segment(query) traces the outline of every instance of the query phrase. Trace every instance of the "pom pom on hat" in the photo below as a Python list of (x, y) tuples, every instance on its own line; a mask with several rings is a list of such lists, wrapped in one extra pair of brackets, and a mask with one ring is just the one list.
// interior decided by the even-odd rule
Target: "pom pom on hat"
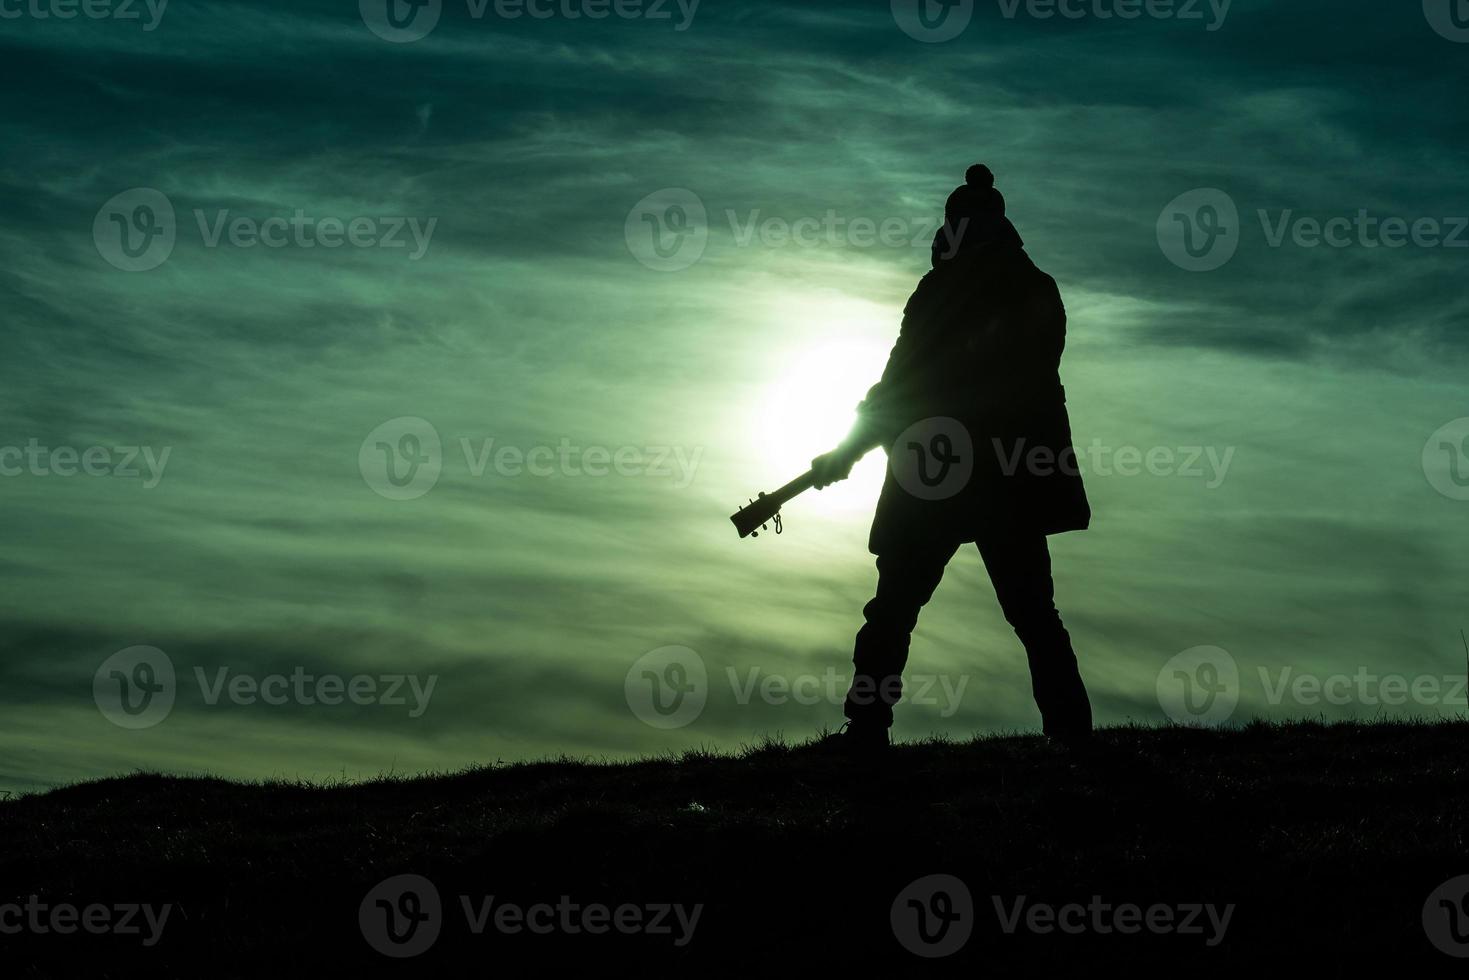
[(988, 190), (994, 188), (995, 178), (993, 172), (985, 164), (975, 164), (968, 168), (965, 175), (965, 182), (967, 186), (981, 190)]

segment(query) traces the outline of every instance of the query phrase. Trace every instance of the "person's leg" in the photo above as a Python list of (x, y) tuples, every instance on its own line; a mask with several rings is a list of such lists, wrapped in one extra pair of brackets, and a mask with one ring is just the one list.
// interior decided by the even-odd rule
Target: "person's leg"
[(901, 695), (901, 675), (907, 660), (911, 635), (922, 607), (928, 602), (942, 577), (946, 564), (957, 550), (955, 546), (896, 551), (879, 556), (877, 562), (879, 578), (875, 597), (864, 606), (865, 624), (857, 634), (853, 659), (855, 675), (844, 704), (844, 715), (856, 725), (886, 728), (892, 725), (892, 708)]
[(1050, 557), (1044, 534), (1017, 536), (998, 536), (979, 542), (979, 548), (1004, 614), (1024, 646), (1029, 661), (1034, 697), (1042, 715), (1043, 729), (1047, 734), (1064, 737), (1083, 734), (1091, 731), (1091, 709), (1068, 634), (1055, 607)]

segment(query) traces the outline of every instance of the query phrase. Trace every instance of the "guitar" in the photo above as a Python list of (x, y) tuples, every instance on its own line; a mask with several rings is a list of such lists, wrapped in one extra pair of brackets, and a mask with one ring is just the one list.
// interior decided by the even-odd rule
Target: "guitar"
[(741, 538), (748, 536), (755, 537), (773, 521), (776, 534), (782, 533), (780, 510), (783, 505), (812, 486), (814, 477), (810, 470), (789, 483), (768, 494), (762, 492), (746, 506), (739, 508), (730, 518)]

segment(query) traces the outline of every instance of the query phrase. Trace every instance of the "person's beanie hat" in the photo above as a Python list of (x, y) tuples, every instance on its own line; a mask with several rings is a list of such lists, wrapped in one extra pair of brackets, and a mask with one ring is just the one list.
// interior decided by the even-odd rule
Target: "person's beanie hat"
[(987, 224), (1005, 215), (1005, 201), (1001, 193), (994, 187), (995, 177), (989, 167), (983, 164), (975, 164), (966, 171), (965, 184), (955, 189), (948, 198), (945, 207), (945, 218), (947, 223), (957, 225), (960, 220), (967, 219), (972, 223)]
[(932, 258), (934, 266), (965, 251), (989, 244), (1023, 247), (1024, 241), (1007, 217), (1004, 197), (994, 186), (995, 177), (989, 167), (983, 164), (975, 164), (966, 170), (966, 183), (953, 191), (946, 200), (944, 221), (936, 233), (932, 247)]

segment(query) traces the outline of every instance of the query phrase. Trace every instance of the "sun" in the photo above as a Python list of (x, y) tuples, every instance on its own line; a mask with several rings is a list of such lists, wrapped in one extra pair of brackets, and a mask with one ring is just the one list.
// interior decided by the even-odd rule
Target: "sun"
[[(807, 470), (812, 458), (833, 448), (848, 434), (856, 418), (855, 408), (880, 376), (897, 330), (895, 324), (882, 324), (881, 314), (868, 304), (854, 302), (843, 311), (826, 310), (826, 315), (848, 313), (841, 339), (826, 338), (780, 354), (780, 371), (761, 395), (755, 436), (763, 467), (773, 467), (788, 480)], [(823, 512), (872, 508), (886, 459), (880, 450), (875, 450), (859, 464), (850, 480), (818, 493)]]

